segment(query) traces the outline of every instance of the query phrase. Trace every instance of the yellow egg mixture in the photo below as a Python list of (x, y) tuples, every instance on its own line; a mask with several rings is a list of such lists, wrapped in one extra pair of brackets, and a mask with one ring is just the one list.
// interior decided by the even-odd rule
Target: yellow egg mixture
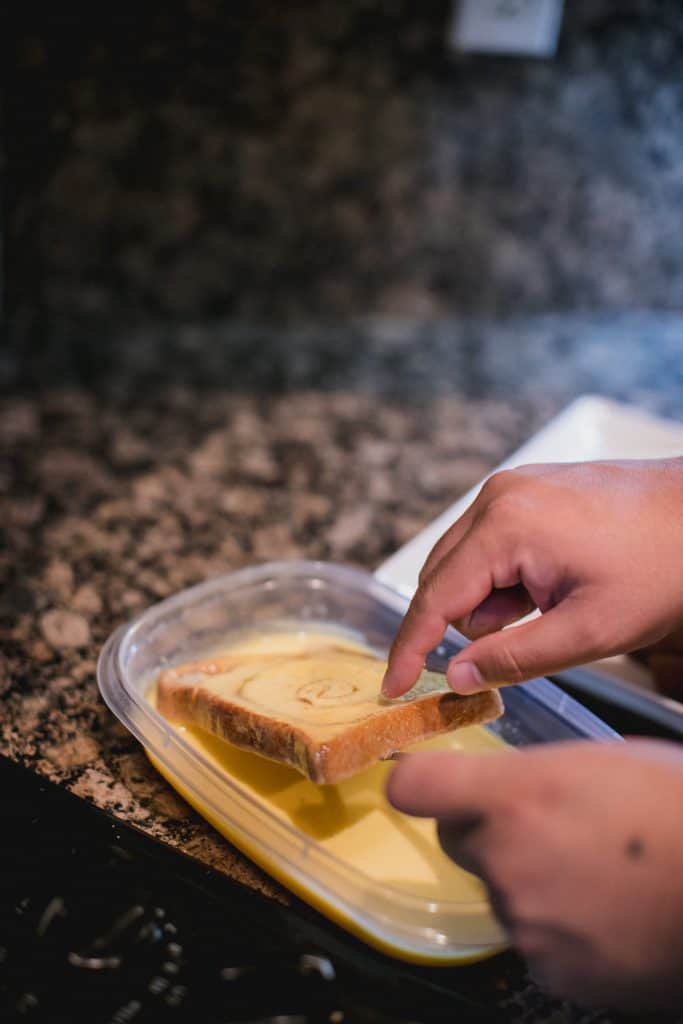
[[(194, 748), (270, 811), (362, 875), (426, 901), (456, 901), (475, 906), (485, 899), (485, 891), (478, 879), (456, 866), (440, 849), (433, 820), (414, 818), (398, 813), (388, 803), (384, 795), (386, 780), (394, 765), (384, 761), (357, 775), (335, 785), (317, 786), (294, 769), (231, 745), (195, 727), (176, 724), (176, 728)], [(358, 651), (359, 645), (340, 638), (339, 634), (312, 632), (266, 633), (244, 639), (230, 646), (230, 653), (307, 653), (333, 642)], [(410, 750), (451, 750), (466, 753), (494, 753), (510, 748), (483, 726), (472, 726), (413, 745)], [(195, 806), (210, 821), (275, 875), (272, 862), (256, 853), (214, 820), (214, 816), (154, 759), (154, 763)], [(153, 688), (149, 697), (154, 702)]]

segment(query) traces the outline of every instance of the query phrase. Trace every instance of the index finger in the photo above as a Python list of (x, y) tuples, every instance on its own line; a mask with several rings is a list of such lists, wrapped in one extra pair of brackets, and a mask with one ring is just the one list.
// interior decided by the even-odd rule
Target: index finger
[(509, 799), (508, 794), (517, 790), (526, 765), (526, 758), (517, 751), (503, 753), (474, 755), (448, 751), (435, 751), (408, 755), (400, 760), (390, 775), (387, 785), (387, 796), (392, 806), (405, 813), (420, 817), (428, 817), (468, 823), (483, 821)]
[(408, 691), (415, 682), (423, 668), (426, 655), (439, 644), (449, 623), (462, 618), (480, 604), (493, 590), (493, 579), (481, 538), (481, 530), (475, 527), (440, 563), (431, 575), (420, 584), (413, 598), (390, 651), (387, 668), (381, 690), (387, 697), (397, 697)]
[(441, 535), (430, 551), (419, 574), (419, 584), (423, 583), (447, 554), (461, 541), (471, 527), (475, 513), (475, 502), (467, 508), (463, 514)]

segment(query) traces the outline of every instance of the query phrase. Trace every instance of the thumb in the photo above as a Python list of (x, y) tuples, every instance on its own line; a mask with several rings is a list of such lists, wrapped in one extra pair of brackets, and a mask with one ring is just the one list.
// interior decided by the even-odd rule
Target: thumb
[(471, 694), (487, 688), (512, 684), (593, 660), (605, 653), (604, 635), (601, 643), (593, 623), (599, 621), (585, 600), (572, 596), (532, 621), (497, 631), (472, 642), (450, 661), (447, 671), (447, 683), (457, 694)]

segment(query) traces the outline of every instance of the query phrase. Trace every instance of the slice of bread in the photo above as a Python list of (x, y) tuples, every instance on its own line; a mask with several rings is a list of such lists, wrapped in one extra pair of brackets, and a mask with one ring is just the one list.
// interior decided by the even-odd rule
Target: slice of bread
[(157, 680), (157, 707), (167, 719), (195, 725), (232, 744), (294, 767), (316, 783), (336, 783), (419, 740), (461, 727), (493, 720), (503, 712), (503, 703), (497, 690), (464, 697), (452, 693), (441, 675), (424, 671), (415, 687), (404, 697), (390, 702), (379, 695), (386, 663), (370, 652), (332, 644), (300, 653), (231, 653), (164, 671)]

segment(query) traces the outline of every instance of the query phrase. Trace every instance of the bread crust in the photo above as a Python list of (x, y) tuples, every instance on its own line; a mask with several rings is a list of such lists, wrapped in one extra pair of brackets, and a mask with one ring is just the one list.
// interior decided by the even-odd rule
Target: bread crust
[[(376, 762), (420, 740), (470, 725), (488, 722), (498, 718), (505, 709), (497, 689), (463, 697), (444, 689), (409, 700), (379, 704), (377, 709), (360, 720), (336, 729), (318, 728), (319, 736), (298, 724), (261, 711), (213, 690), (204, 682), (185, 681), (174, 669), (160, 675), (157, 686), (157, 705), (161, 714), (168, 719), (196, 725), (208, 732), (239, 747), (296, 768), (316, 784), (333, 784), (366, 769)], [(273, 676), (277, 680), (277, 663), (273, 662)], [(232, 663), (226, 657), (221, 664)]]

